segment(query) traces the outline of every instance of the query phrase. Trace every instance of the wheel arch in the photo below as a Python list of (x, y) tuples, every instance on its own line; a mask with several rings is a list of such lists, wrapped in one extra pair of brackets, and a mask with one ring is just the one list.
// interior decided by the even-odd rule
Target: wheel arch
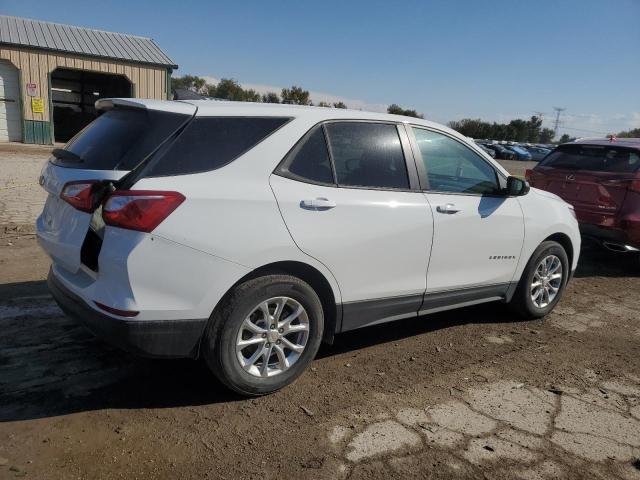
[(331, 285), (323, 273), (311, 265), (298, 261), (277, 261), (259, 267), (246, 274), (232, 285), (227, 291), (215, 307), (217, 309), (235, 287), (249, 280), (267, 275), (280, 274), (286, 274), (294, 276), (308, 283), (318, 295), (322, 304), (324, 316), (324, 323), (323, 342), (331, 344), (341, 319), (341, 307), (337, 302)]
[(574, 249), (573, 244), (569, 236), (561, 232), (557, 232), (547, 237), (544, 241), (554, 241), (560, 244), (564, 249), (566, 251), (569, 262), (569, 269), (573, 265), (574, 253)]

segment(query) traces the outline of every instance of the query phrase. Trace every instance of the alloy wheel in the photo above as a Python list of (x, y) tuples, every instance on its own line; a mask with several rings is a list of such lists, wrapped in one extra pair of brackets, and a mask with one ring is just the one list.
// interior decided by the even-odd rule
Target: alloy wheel
[(256, 305), (242, 323), (238, 332), (236, 340), (236, 353), (237, 359), (243, 369), (250, 374), (257, 377), (268, 377), (280, 374), (286, 371), (296, 363), (304, 351), (309, 338), (309, 317), (304, 307), (297, 301), (289, 297), (274, 297)]
[(563, 269), (561, 260), (555, 255), (548, 255), (540, 261), (535, 270), (532, 283), (530, 287), (530, 294), (534, 305), (538, 308), (544, 308), (554, 301), (560, 290), (562, 284), (563, 274)]

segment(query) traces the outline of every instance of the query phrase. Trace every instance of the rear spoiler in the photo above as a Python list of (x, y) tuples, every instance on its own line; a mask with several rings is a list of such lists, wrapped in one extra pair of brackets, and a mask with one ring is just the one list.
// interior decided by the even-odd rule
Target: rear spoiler
[(105, 98), (95, 101), (95, 109), (104, 111), (116, 108), (124, 108), (162, 111), (166, 112), (189, 115), (190, 116), (194, 115), (197, 110), (196, 106), (190, 103), (180, 101), (154, 100), (126, 98)]

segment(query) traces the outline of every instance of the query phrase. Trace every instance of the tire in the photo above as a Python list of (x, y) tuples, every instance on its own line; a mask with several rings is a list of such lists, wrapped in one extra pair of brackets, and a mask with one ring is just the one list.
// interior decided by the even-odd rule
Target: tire
[[(510, 307), (523, 317), (527, 319), (537, 319), (545, 316), (552, 311), (561, 298), (565, 290), (568, 278), (570, 266), (566, 252), (560, 244), (554, 241), (544, 241), (533, 253), (525, 269), (519, 282), (513, 297), (509, 303)], [(532, 295), (532, 286), (538, 267), (542, 261), (551, 256), (558, 258), (562, 268), (562, 275), (559, 283), (558, 290), (554, 298), (545, 305), (541, 306), (534, 302)]]
[[(324, 324), (322, 304), (317, 294), (307, 283), (296, 277), (288, 275), (269, 275), (249, 280), (235, 287), (222, 301), (211, 316), (201, 347), (201, 352), (209, 368), (222, 383), (232, 390), (246, 396), (258, 396), (274, 392), (292, 383), (307, 367), (316, 355), (322, 339)], [(305, 337), (304, 322), (306, 322), (306, 340), (303, 351), (297, 353), (287, 348), (287, 344), (299, 348)], [(238, 352), (237, 344), (241, 341), (260, 342), (249, 346)], [(299, 312), (299, 306), (305, 311), (287, 325), (284, 320), (292, 317), (294, 311)], [(273, 313), (266, 325), (263, 305), (270, 300), (267, 312)], [(290, 366), (286, 366), (281, 355), (290, 355)], [(275, 319), (279, 308), (283, 316), (278, 323)], [(278, 334), (279, 328), (269, 329), (277, 323), (285, 333)], [(287, 334), (285, 328), (292, 329), (296, 332)], [(275, 307), (279, 302), (284, 303), (284, 307)], [(239, 355), (246, 364), (242, 365)], [(255, 362), (249, 365), (252, 358)]]

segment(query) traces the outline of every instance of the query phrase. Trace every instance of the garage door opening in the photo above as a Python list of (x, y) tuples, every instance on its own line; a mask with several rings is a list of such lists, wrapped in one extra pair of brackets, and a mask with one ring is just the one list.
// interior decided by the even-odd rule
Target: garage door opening
[(18, 142), (22, 140), (21, 125), (20, 96), (20, 91), (18, 70), (9, 62), (0, 61), (0, 142)]
[(53, 119), (55, 142), (66, 142), (99, 115), (94, 106), (96, 99), (112, 97), (132, 97), (132, 86), (125, 76), (114, 74), (107, 74), (77, 70), (58, 68), (51, 73), (51, 96), (53, 108)]

